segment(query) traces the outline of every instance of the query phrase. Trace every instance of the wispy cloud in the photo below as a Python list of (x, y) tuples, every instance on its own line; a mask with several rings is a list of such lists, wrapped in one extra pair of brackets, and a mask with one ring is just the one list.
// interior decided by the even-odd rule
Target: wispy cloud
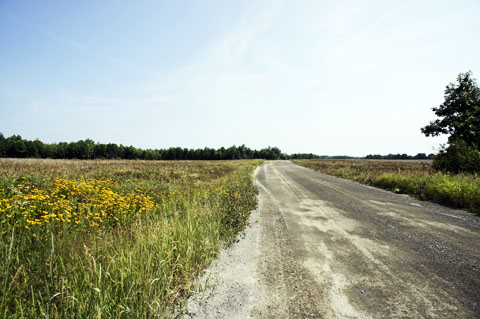
[(235, 28), (229, 33), (220, 46), (223, 51), (223, 60), (224, 67), (229, 66), (236, 65), (240, 63), (252, 40), (262, 32), (268, 28), (280, 8), (283, 4), (283, 1), (275, 1), (269, 6), (264, 6), (261, 8), (254, 8), (245, 13)]
[(412, 4), (418, 0), (410, 0), (399, 5), (386, 12), (377, 18), (374, 23), (373, 23), (363, 30), (352, 36), (345, 41), (341, 43), (331, 50), (331, 55), (334, 55), (347, 52), (360, 43), (369, 36), (376, 30), (384, 23), (397, 13), (412, 5)]
[[(440, 2), (434, 11), (429, 3), (369, 1), (274, 1), (247, 1), (230, 10), (195, 15), (195, 23), (177, 23), (183, 16), (174, 17), (164, 25), (169, 36), (153, 38), (149, 28), (142, 36), (145, 41), (138, 41), (139, 50), (112, 51), (124, 44), (122, 39), (111, 37), (111, 48), (100, 46), (66, 30), (45, 26), (40, 17), (30, 20), (20, 11), (11, 11), (19, 17), (0, 11), (3, 24), (13, 28), (0, 33), (13, 38), (26, 30), (43, 40), (44, 49), (57, 50), (59, 45), (74, 50), (97, 62), (98, 69), (89, 70), (88, 76), (98, 74), (98, 81), (73, 81), (59, 84), (57, 73), (43, 75), (34, 69), (25, 71), (25, 80), (12, 81), (7, 72), (0, 81), (0, 89), (5, 107), (0, 106), (2, 130), (14, 133), (30, 132), (33, 137), (51, 136), (51, 140), (89, 138), (104, 141), (117, 141), (143, 147), (165, 147), (176, 145), (189, 147), (218, 146), (245, 143), (252, 147), (277, 145), (287, 152), (309, 152), (360, 155), (376, 152), (425, 152), (437, 141), (424, 141), (418, 129), (432, 118), (430, 107), (441, 103), (443, 86), (459, 71), (477, 66), (478, 43), (471, 40), (478, 27), (475, 8), (448, 2)], [(120, 58), (138, 55), (134, 61), (145, 61), (145, 55), (138, 54), (151, 41), (159, 44), (148, 54), (169, 65), (163, 75)], [(188, 58), (182, 57), (182, 48), (171, 42), (167, 51), (159, 43), (170, 39), (192, 42), (195, 46), (188, 46)], [(5, 48), (8, 55), (3, 64), (12, 62), (11, 75), (20, 62), (12, 58), (16, 50), (29, 46)], [(28, 77), (33, 75), (45, 81), (47, 89), (39, 91)], [(201, 32), (177, 32), (176, 28), (200, 28), (211, 22), (210, 26)], [(55, 69), (64, 80), (82, 69), (73, 65), (68, 74)], [(92, 19), (92, 24), (85, 27), (95, 30), (105, 21)], [(119, 26), (112, 25), (112, 32), (122, 27), (123, 19), (114, 19)], [(206, 35), (202, 41), (192, 41), (190, 36)], [(218, 21), (203, 21), (213, 15), (223, 17)], [(42, 63), (42, 57), (32, 56), (32, 63)], [(103, 12), (110, 12), (112, 5), (104, 5)], [(433, 50), (439, 46), (448, 46), (447, 50)], [(118, 71), (103, 77), (113, 67)], [(467, 48), (459, 54), (458, 47)]]
[(40, 34), (58, 42), (86, 53), (92, 56), (103, 59), (115, 64), (120, 65), (127, 68), (135, 70), (139, 72), (153, 76), (161, 76), (161, 74), (156, 73), (146, 68), (130, 63), (123, 59), (110, 55), (104, 54), (85, 45), (73, 40), (58, 34), (54, 32), (31, 23), (11, 13), (4, 10), (0, 9), (0, 14), (10, 18), (18, 23), (35, 31)]

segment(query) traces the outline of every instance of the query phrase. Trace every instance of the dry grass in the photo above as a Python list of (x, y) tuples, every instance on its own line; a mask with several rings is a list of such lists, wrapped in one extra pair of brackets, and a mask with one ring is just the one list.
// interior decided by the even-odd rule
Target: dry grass
[(238, 231), (244, 227), (249, 213), (257, 205), (251, 173), (262, 161), (176, 162), (144, 161), (105, 161), (31, 160), (1, 159), (0, 164), (0, 239), (3, 247), (0, 253), (0, 310), (3, 318), (153, 318), (167, 315), (174, 304), (180, 301), (189, 291), (194, 276), (215, 257), (222, 243), (229, 243)]
[(430, 200), (455, 207), (467, 209), (473, 212), (480, 213), (480, 177), (468, 174), (449, 175), (431, 170), (431, 161), (398, 161), (376, 160), (294, 160), (295, 163), (323, 173), (386, 189), (399, 193), (409, 194), (423, 200)]
[(294, 160), (294, 162), (300, 165), (308, 167), (318, 171), (337, 176), (351, 176), (378, 175), (384, 173), (393, 173), (400, 172), (419, 175), (430, 174), (432, 161), (430, 160), (411, 160), (407, 161), (393, 160)]

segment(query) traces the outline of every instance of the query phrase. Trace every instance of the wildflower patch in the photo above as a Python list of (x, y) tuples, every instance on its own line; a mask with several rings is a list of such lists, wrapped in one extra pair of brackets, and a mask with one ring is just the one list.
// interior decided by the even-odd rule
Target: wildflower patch
[(115, 185), (116, 181), (111, 179), (94, 179), (83, 181), (78, 181), (70, 179), (54, 178), (43, 190), (37, 183), (28, 181), (23, 178), (20, 183), (0, 190), (0, 217), (3, 223), (8, 223), (14, 226), (29, 229), (34, 233), (43, 227), (50, 225), (60, 225), (65, 228), (103, 229), (120, 224), (125, 225), (129, 223), (140, 214), (155, 211), (157, 205), (151, 196), (136, 192), (121, 193), (112, 189), (111, 185)]

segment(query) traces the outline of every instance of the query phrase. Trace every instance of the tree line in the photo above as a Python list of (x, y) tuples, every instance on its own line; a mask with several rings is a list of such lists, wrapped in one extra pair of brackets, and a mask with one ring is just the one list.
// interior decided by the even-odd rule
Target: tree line
[(206, 147), (202, 149), (190, 149), (178, 147), (173, 147), (166, 149), (142, 149), (131, 146), (118, 145), (114, 143), (102, 144), (104, 143), (96, 143), (90, 139), (83, 140), (68, 143), (64, 142), (48, 144), (37, 139), (33, 141), (24, 139), (19, 135), (13, 135), (7, 138), (0, 132), (0, 157), (19, 158), (42, 158), (65, 159), (128, 159), (151, 160), (224, 160), (247, 159), (265, 159), (270, 160), (289, 159), (290, 157), (282, 152), (278, 147), (270, 147), (257, 150), (248, 148), (244, 145), (216, 149)]
[(418, 153), (417, 155), (413, 156), (405, 154), (391, 154), (385, 155), (371, 154), (366, 156), (365, 159), (373, 159), (394, 160), (419, 160), (434, 159), (435, 155), (431, 154), (427, 155), (426, 153)]
[[(173, 147), (166, 149), (142, 149), (131, 146), (118, 145), (114, 143), (103, 144), (97, 143), (90, 139), (82, 140), (76, 142), (44, 143), (38, 139), (32, 140), (23, 139), (19, 134), (6, 137), (0, 132), (0, 158), (41, 158), (64, 159), (109, 159), (154, 160), (225, 160), (248, 159), (283, 160), (292, 159), (362, 159), (362, 157), (355, 157), (342, 155), (336, 156), (319, 155), (311, 153), (303, 153), (285, 154), (277, 147), (269, 147), (258, 150), (248, 148), (244, 145), (239, 146), (223, 147), (216, 149), (206, 147), (202, 149), (192, 149), (177, 147)], [(367, 155), (365, 159), (433, 159), (433, 154), (427, 155), (422, 152), (414, 156), (404, 154), (374, 155)]]

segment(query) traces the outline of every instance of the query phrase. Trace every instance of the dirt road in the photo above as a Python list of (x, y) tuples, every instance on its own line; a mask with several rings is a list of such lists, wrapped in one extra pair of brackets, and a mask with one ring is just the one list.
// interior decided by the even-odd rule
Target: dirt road
[(285, 161), (266, 162), (255, 172), (260, 191), (259, 209), (253, 214), (252, 226), (238, 245), (223, 253), (208, 275), (217, 282), (215, 290), (204, 299), (193, 297), (186, 318), (462, 318), (480, 318), (480, 218), (475, 215), (354, 183), (314, 172)]

